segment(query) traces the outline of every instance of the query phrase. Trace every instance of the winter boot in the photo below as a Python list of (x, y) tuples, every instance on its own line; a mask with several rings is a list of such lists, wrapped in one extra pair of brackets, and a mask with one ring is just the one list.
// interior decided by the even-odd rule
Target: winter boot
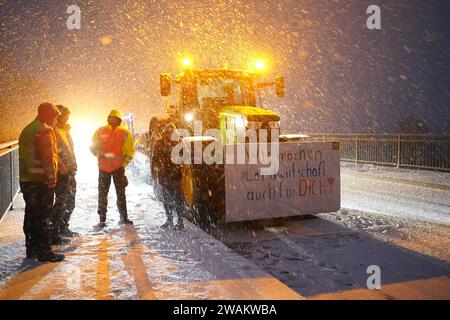
[(53, 237), (50, 242), (50, 245), (65, 245), (70, 243), (70, 240), (61, 236), (56, 236), (58, 237)]
[(168, 219), (162, 226), (161, 224), (161, 228), (165, 229), (172, 228), (174, 226), (173, 221), (172, 219)]
[(26, 250), (26, 258), (29, 259), (33, 259), (37, 258), (38, 254), (37, 249), (33, 247), (27, 247)]
[(103, 229), (106, 225), (106, 214), (100, 214), (100, 220), (98, 224), (93, 227), (97, 230)]
[(175, 225), (175, 230), (182, 231), (180, 230), (184, 230), (184, 225), (183, 223), (179, 223)]
[(65, 259), (65, 255), (63, 254), (55, 253), (51, 251), (46, 251), (38, 254), (38, 260), (42, 262), (60, 262), (64, 260)]
[(79, 236), (79, 233), (71, 231), (71, 230), (67, 228), (62, 232), (63, 236), (68, 237), (70, 238)]
[(119, 223), (120, 225), (127, 224), (132, 225), (134, 224), (133, 221), (132, 221), (127, 218), (125, 219), (121, 219)]
[(177, 223), (175, 227), (175, 230), (184, 230), (184, 223), (182, 218), (179, 218)]
[(94, 230), (99, 231), (106, 227), (106, 222), (100, 221), (99, 223), (94, 226)]

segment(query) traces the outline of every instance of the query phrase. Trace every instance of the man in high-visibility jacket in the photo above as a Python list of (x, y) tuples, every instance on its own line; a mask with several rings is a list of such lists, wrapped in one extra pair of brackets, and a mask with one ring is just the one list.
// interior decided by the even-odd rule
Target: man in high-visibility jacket
[(57, 120), (55, 131), (57, 139), (58, 151), (58, 169), (57, 182), (55, 192), (55, 201), (52, 220), (54, 227), (54, 232), (52, 236), (52, 240), (54, 244), (62, 244), (67, 240), (62, 237), (73, 237), (79, 235), (69, 229), (69, 223), (71, 215), (75, 207), (76, 186), (76, 178), (77, 164), (74, 150), (74, 146), (70, 131), (70, 126), (68, 122), (70, 114), (70, 110), (61, 104), (56, 106), (61, 113)]
[(99, 227), (104, 227), (106, 222), (106, 216), (108, 199), (107, 199), (112, 177), (115, 186), (117, 197), (117, 205), (120, 215), (120, 223), (130, 224), (134, 223), (128, 219), (125, 189), (128, 184), (127, 178), (125, 174), (125, 168), (131, 161), (134, 155), (135, 151), (134, 143), (132, 135), (128, 130), (121, 126), (122, 118), (120, 111), (114, 109), (110, 113), (107, 120), (109, 124), (98, 129), (95, 133), (92, 139), (93, 143), (90, 149), (93, 154), (97, 157), (99, 169), (98, 188), (99, 195), (98, 202), (98, 212), (100, 220)]
[(20, 186), (25, 202), (25, 213), (23, 230), (25, 234), (25, 241), (27, 258), (37, 258), (41, 261), (49, 261), (54, 262), (61, 261), (66, 257), (62, 254), (58, 254), (51, 251), (49, 235), (51, 231), (51, 216), (53, 208), (55, 188), (57, 182), (58, 158), (57, 143), (55, 133), (53, 128), (56, 120), (60, 113), (56, 107), (50, 103), (42, 103), (38, 108), (38, 116), (22, 130), (19, 140), (19, 166)]

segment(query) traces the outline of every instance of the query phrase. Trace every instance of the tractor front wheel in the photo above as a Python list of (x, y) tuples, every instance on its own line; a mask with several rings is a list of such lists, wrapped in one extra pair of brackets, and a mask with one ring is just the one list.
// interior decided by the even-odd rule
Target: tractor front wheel
[(214, 165), (198, 164), (183, 164), (181, 181), (182, 195), (188, 216), (197, 224), (207, 229), (216, 227), (223, 222), (224, 212), (224, 197), (221, 179), (220, 168)]

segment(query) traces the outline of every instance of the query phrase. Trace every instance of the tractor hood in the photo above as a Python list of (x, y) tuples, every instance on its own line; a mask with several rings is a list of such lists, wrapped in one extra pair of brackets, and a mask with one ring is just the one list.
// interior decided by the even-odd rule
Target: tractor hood
[(280, 121), (280, 116), (275, 113), (268, 110), (256, 107), (248, 106), (228, 106), (223, 108), (220, 112), (222, 114), (228, 114), (236, 116), (244, 116), (247, 121), (262, 122)]

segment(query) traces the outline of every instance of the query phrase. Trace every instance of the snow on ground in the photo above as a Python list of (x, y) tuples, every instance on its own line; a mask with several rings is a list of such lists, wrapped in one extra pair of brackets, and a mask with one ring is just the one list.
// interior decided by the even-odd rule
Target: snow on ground
[[(381, 293), (373, 298), (427, 298), (434, 297), (450, 299), (450, 231), (445, 219), (446, 191), (435, 186), (445, 184), (445, 179), (436, 175), (430, 187), (400, 181), (394, 172), (390, 178), (398, 180), (384, 180), (384, 169), (363, 170), (359, 167), (342, 166), (342, 187), (343, 208), (352, 204), (367, 210), (346, 209), (316, 217), (307, 217), (230, 225), (214, 237), (186, 221), (186, 231), (164, 231), (158, 227), (165, 221), (162, 205), (153, 199), (151, 187), (132, 176), (127, 190), (130, 218), (135, 221), (135, 226), (119, 226), (113, 185), (111, 188), (107, 227), (100, 231), (93, 228), (98, 221), (97, 210), (96, 170), (91, 158), (83, 158), (85, 170), (78, 175), (77, 205), (71, 221), (71, 228), (82, 234), (69, 245), (57, 248), (68, 256), (63, 263), (44, 264), (24, 259), (25, 251), (21, 229), (24, 203), (20, 194), (15, 204), (16, 209), (8, 213), (0, 224), (0, 299), (279, 299), (316, 298), (336, 294), (339, 298), (342, 292), (366, 292), (367, 266), (375, 264), (382, 268), (382, 287), (401, 287), (396, 293)], [(422, 202), (439, 209), (433, 216), (439, 223), (424, 222), (429, 216)], [(411, 294), (410, 286), (420, 289), (421, 294)], [(414, 197), (407, 194), (410, 188), (427, 188), (415, 190)], [(382, 204), (378, 205), (376, 196), (380, 196)], [(375, 172), (378, 178), (366, 177)], [(411, 179), (408, 175), (402, 175), (400, 179)], [(404, 209), (400, 214), (392, 208)], [(424, 181), (418, 176), (415, 181)]]
[(341, 163), (341, 207), (350, 210), (394, 216), (440, 224), (450, 225), (450, 172), (443, 172), (420, 170), (414, 170), (371, 165), (364, 165), (349, 163)]
[(411, 181), (412, 183), (417, 182), (417, 183), (424, 182), (431, 184), (438, 184), (450, 187), (450, 172), (426, 170), (403, 168), (399, 168), (388, 166), (377, 165), (348, 162), (341, 162), (341, 173), (362, 173), (367, 175), (399, 179), (404, 181), (407, 180)]
[(320, 217), (341, 225), (352, 230), (365, 232), (382, 241), (387, 242), (418, 252), (446, 261), (450, 261), (450, 226), (446, 225), (435, 224), (418, 220), (414, 220), (380, 214), (352, 211), (348, 211), (343, 209), (336, 212), (325, 214), (321, 214)]
[(301, 219), (292, 219), (281, 221), (278, 226), (261, 226), (252, 228), (250, 232), (237, 229), (231, 229), (223, 235), (222, 240), (229, 246), (264, 270), (268, 272), (303, 296), (308, 297), (314, 297), (321, 294), (353, 290), (365, 289), (368, 276), (367, 267), (371, 265), (378, 265), (382, 271), (382, 284), (386, 285), (444, 277), (448, 284), (447, 291), (442, 294), (450, 300), (450, 262), (423, 253), (400, 245), (384, 239), (377, 238), (364, 230), (355, 228), (351, 229), (330, 219), (327, 215), (317, 217), (305, 217)]
[(24, 259), (25, 252), (23, 235), (21, 229), (24, 205), (21, 194), (15, 202), (16, 209), (8, 213), (0, 225), (0, 299), (185, 299), (300, 299), (301, 297), (286, 286), (195, 226), (186, 221), (186, 231), (161, 230), (159, 226), (166, 220), (161, 204), (153, 200), (151, 186), (132, 179), (127, 191), (130, 217), (135, 222), (135, 226), (118, 226), (119, 216), (115, 206), (114, 186), (111, 187), (106, 229), (98, 231), (93, 226), (98, 223), (97, 208), (96, 174), (83, 172), (78, 179), (77, 205), (71, 220), (71, 229), (82, 234), (67, 245), (58, 248), (67, 255), (63, 263), (40, 263), (35, 260)]
[[(251, 229), (251, 232), (232, 229), (225, 233), (222, 240), (232, 248), (304, 296), (315, 297), (328, 293), (358, 291), (366, 288), (367, 270), (368, 265), (377, 265), (381, 267), (383, 285), (395, 286), (401, 283), (413, 282), (425, 293), (421, 298), (433, 296), (433, 287), (439, 284), (435, 293), (440, 292), (436, 297), (450, 299), (450, 173), (423, 171), (374, 166), (349, 164), (343, 163), (341, 173), (342, 209), (337, 212), (299, 219), (281, 220), (278, 226), (266, 226), (262, 224)], [(402, 297), (417, 298), (421, 295), (408, 295), (400, 289)], [(391, 298), (388, 293), (371, 298)], [(441, 278), (435, 283), (421, 282)]]

